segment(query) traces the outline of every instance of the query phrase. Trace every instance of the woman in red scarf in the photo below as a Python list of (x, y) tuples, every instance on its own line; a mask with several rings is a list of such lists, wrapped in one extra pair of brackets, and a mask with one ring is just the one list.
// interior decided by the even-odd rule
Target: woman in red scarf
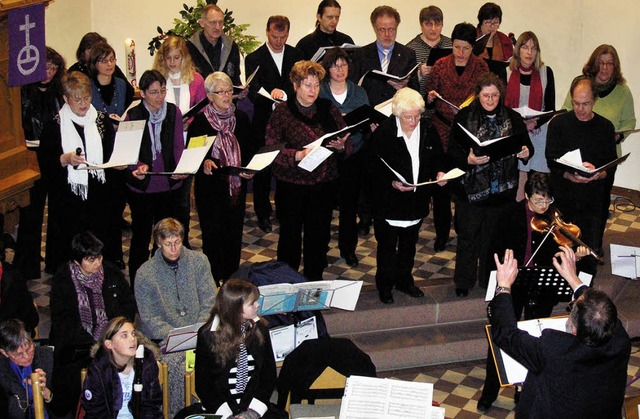
[(218, 286), (239, 268), (245, 210), (246, 181), (254, 175), (237, 169), (250, 160), (250, 122), (248, 116), (232, 103), (233, 87), (231, 79), (224, 72), (214, 72), (205, 79), (205, 89), (210, 102), (201, 113), (195, 117), (188, 130), (188, 141), (195, 137), (204, 135), (217, 136), (210, 153), (195, 177), (195, 198), (202, 234), (203, 253), (209, 258), (213, 276)]
[[(536, 111), (555, 111), (555, 85), (553, 71), (543, 63), (538, 38), (533, 32), (528, 31), (521, 34), (516, 43), (512, 60), (510, 65), (507, 69), (507, 87), (505, 101), (506, 107), (517, 108), (527, 107)], [(536, 128), (537, 118), (533, 118), (525, 121), (532, 142), (536, 152), (526, 164), (521, 161), (519, 164), (520, 176), (517, 201), (524, 199), (524, 187), (529, 171), (549, 173), (545, 155), (547, 129), (548, 123)]]

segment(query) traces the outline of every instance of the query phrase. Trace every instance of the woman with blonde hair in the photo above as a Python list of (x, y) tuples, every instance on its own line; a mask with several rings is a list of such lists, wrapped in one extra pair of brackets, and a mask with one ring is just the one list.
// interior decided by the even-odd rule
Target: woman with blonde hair
[(258, 315), (258, 300), (260, 293), (255, 285), (240, 279), (230, 279), (221, 287), (208, 320), (199, 330), (196, 351), (197, 355), (195, 364), (196, 390), (206, 411), (227, 418), (256, 419), (269, 416), (269, 400), (276, 384), (276, 368), (268, 330), (264, 322)]
[[(555, 111), (555, 84), (553, 71), (542, 62), (540, 45), (537, 36), (532, 31), (526, 31), (521, 34), (516, 42), (511, 62), (507, 70), (507, 79), (506, 94), (504, 102), (505, 106), (512, 108), (528, 107), (536, 111)], [(545, 153), (548, 123), (536, 128), (538, 118), (532, 118), (525, 121), (529, 135), (536, 152), (528, 162), (519, 162), (519, 185), (516, 200), (521, 201), (524, 197), (524, 187), (529, 171), (549, 173)]]
[[(166, 98), (167, 102), (175, 104), (183, 114), (206, 97), (203, 77), (199, 74), (194, 66), (185, 41), (182, 37), (172, 36), (168, 36), (163, 42), (156, 54), (153, 65), (153, 69), (158, 71), (167, 79), (166, 87), (167, 91)], [(184, 129), (187, 130), (189, 124), (185, 124)]]

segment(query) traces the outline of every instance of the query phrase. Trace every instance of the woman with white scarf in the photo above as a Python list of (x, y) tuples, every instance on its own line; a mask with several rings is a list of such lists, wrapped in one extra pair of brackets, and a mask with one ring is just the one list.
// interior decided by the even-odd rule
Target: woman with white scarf
[(216, 72), (209, 75), (205, 81), (205, 87), (210, 103), (204, 108), (204, 112), (196, 115), (188, 130), (188, 139), (203, 135), (216, 136), (211, 152), (196, 175), (194, 193), (202, 234), (203, 253), (208, 257), (212, 269), (212, 273), (217, 285), (229, 278), (239, 268), (245, 210), (246, 180), (253, 178), (253, 174), (236, 169), (247, 163), (252, 155), (249, 118), (244, 112), (236, 108), (232, 101), (233, 87), (231, 79), (224, 72)]
[[(185, 217), (179, 206), (183, 181), (188, 175), (147, 175), (147, 172), (174, 172), (184, 149), (182, 114), (176, 105), (166, 102), (166, 80), (162, 74), (155, 70), (146, 70), (140, 78), (139, 85), (142, 102), (128, 111), (128, 120), (146, 120), (147, 124), (143, 134), (138, 163), (130, 167), (132, 171), (127, 178), (127, 200), (131, 209), (132, 227), (132, 234), (129, 259), (130, 282), (133, 289), (136, 271), (150, 256), (149, 246), (153, 225), (164, 218), (176, 218), (184, 225), (190, 221)], [(182, 242), (187, 242), (184, 236)]]
[(62, 79), (64, 105), (57, 116), (44, 129), (38, 154), (38, 159), (42, 174), (49, 184), (49, 189), (47, 250), (51, 255), (51, 266), (54, 270), (71, 257), (71, 240), (77, 234), (84, 231), (91, 231), (99, 239), (104, 242), (111, 227), (111, 213), (113, 205), (110, 199), (113, 187), (109, 180), (113, 174), (113, 169), (102, 170), (98, 169), (86, 170), (86, 163), (98, 165), (108, 161), (112, 152), (115, 134), (111, 122), (106, 114), (95, 109), (91, 103), (91, 83), (87, 76), (79, 72), (70, 72)]

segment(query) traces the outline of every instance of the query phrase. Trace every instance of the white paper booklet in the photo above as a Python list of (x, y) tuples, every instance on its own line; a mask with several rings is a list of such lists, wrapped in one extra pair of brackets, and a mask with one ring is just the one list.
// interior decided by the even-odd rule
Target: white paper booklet
[(146, 124), (146, 120), (139, 120), (135, 121), (128, 121), (120, 122), (115, 138), (114, 147), (110, 160), (106, 163), (97, 165), (80, 165), (77, 169), (102, 169), (114, 167), (132, 165), (138, 163), (140, 149), (142, 138)]
[(282, 362), (285, 357), (307, 339), (318, 339), (316, 317), (312, 316), (299, 322), (297, 325), (290, 325), (278, 327), (269, 330), (274, 357), (276, 362)]
[(430, 419), (434, 387), (432, 383), (412, 382), (352, 375), (348, 377), (342, 401), (340, 413), (340, 419), (363, 418), (390, 419)]

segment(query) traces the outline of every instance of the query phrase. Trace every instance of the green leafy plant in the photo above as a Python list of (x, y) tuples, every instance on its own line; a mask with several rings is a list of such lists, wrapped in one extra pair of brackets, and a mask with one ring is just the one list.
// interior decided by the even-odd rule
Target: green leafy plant
[[(209, 4), (217, 4), (218, 0), (197, 0), (195, 7), (183, 3), (183, 10), (179, 11), (181, 18), (174, 18), (174, 27), (165, 32), (159, 25), (157, 28), (158, 34), (148, 43), (148, 49), (152, 57), (156, 51), (160, 46), (163, 39), (170, 35), (183, 37), (187, 39), (201, 29), (198, 21), (201, 17), (203, 8)], [(245, 33), (250, 24), (236, 24), (231, 10), (225, 9), (224, 14), (224, 33), (234, 40), (238, 46), (240, 53), (244, 56), (256, 49), (261, 43), (255, 36)]]

